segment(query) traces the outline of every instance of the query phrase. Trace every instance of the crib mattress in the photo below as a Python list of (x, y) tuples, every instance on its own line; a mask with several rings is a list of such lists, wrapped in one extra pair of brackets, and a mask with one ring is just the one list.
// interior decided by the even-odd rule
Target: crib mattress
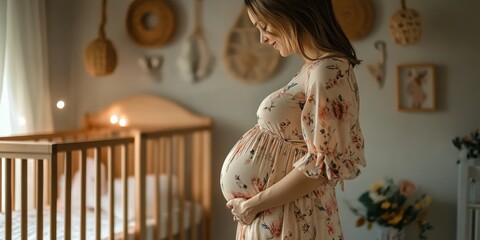
[[(80, 239), (80, 211), (72, 209), (71, 222), (71, 239)], [(12, 239), (21, 239), (21, 215), (20, 211), (14, 211), (12, 214)], [(86, 218), (86, 239), (95, 239), (95, 213), (92, 211), (87, 211)], [(28, 214), (28, 239), (32, 240), (36, 239), (36, 225), (37, 217), (36, 210), (31, 210)], [(101, 217), (101, 239), (108, 239), (109, 235), (109, 224), (108, 215), (106, 212), (102, 212)], [(57, 239), (64, 239), (64, 225), (65, 213), (59, 210), (57, 213)], [(50, 239), (50, 213), (49, 209), (45, 209), (43, 216), (44, 226), (44, 239)], [(160, 217), (160, 237), (165, 238), (166, 237), (168, 214), (163, 212)], [(179, 226), (178, 221), (179, 213), (179, 209), (177, 208), (172, 211), (173, 215), (172, 218), (173, 222), (172, 227), (173, 234), (179, 233)], [(190, 202), (185, 202), (184, 221), (184, 229), (190, 228)], [(0, 213), (0, 240), (5, 236), (5, 213)], [(115, 234), (119, 234), (123, 232), (122, 220), (117, 218), (114, 220), (114, 230)], [(195, 204), (195, 223), (200, 224), (202, 217), (202, 210), (200, 205)], [(146, 219), (147, 231), (147, 236), (153, 234), (155, 219)], [(133, 233), (134, 225), (134, 220), (129, 223), (130, 232)]]

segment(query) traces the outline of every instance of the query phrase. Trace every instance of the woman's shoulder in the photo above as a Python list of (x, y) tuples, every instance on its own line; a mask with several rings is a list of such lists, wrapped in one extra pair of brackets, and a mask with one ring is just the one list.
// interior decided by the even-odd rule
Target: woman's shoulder
[(334, 74), (336, 74), (339, 72), (348, 72), (351, 68), (350, 62), (346, 58), (338, 57), (328, 57), (326, 58), (318, 59), (312, 62), (309, 67), (308, 72), (309, 70), (309, 76), (315, 75), (318, 76), (326, 76)]
[(316, 69), (329, 69), (331, 70), (339, 68), (349, 68), (350, 64), (349, 60), (348, 59), (341, 57), (331, 56), (329, 57), (319, 58), (311, 63), (311, 70)]

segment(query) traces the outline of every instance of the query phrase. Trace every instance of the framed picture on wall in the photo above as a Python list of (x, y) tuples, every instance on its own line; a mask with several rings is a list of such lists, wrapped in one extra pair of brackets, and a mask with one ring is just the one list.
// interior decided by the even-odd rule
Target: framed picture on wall
[(397, 66), (397, 108), (401, 111), (435, 111), (435, 66), (432, 64), (402, 64)]

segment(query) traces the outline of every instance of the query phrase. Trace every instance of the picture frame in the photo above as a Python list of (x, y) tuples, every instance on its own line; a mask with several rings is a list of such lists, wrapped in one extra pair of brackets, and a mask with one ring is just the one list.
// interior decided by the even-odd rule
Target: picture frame
[(407, 111), (416, 112), (433, 111), (436, 109), (435, 82), (436, 81), (434, 64), (424, 63), (426, 64), (401, 64), (397, 65), (397, 109), (400, 111)]

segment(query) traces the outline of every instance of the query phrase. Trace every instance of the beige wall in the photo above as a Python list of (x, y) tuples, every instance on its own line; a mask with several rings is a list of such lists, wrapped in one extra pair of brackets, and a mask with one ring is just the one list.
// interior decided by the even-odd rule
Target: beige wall
[[(374, 181), (384, 176), (407, 178), (420, 185), (421, 189), (432, 195), (434, 200), (430, 217), (436, 229), (430, 234), (431, 239), (448, 240), (454, 239), (456, 218), (456, 191), (457, 171), (455, 163), (457, 154), (451, 143), (453, 136), (465, 134), (480, 124), (478, 63), (480, 33), (477, 28), (480, 23), (480, 2), (467, 0), (452, 1), (442, 0), (407, 1), (407, 5), (416, 9), (422, 14), (424, 34), (421, 43), (415, 46), (403, 47), (393, 44), (388, 33), (388, 19), (399, 7), (400, 1), (373, 0), (375, 7), (375, 23), (371, 34), (353, 44), (364, 63), (356, 69), (362, 99), (361, 121), (365, 135), (368, 166), (358, 180), (346, 183), (345, 191), (338, 194), (346, 239), (373, 239), (376, 232), (354, 228), (355, 219), (345, 206), (344, 201), (354, 199)], [(225, 156), (238, 138), (256, 122), (255, 112), (262, 98), (287, 83), (300, 65), (299, 58), (291, 57), (283, 60), (281, 67), (271, 80), (262, 84), (248, 85), (230, 78), (227, 74), (222, 59), (222, 50), (226, 36), (243, 1), (204, 0), (204, 21), (206, 34), (216, 60), (212, 75), (207, 79), (196, 84), (190, 84), (178, 78), (176, 64), (181, 44), (192, 28), (193, 0), (173, 0), (177, 15), (177, 28), (173, 41), (167, 46), (157, 49), (144, 49), (137, 46), (128, 39), (125, 26), (125, 17), (130, 0), (109, 1), (106, 33), (116, 46), (119, 58), (118, 67), (112, 76), (96, 79), (88, 76), (83, 67), (82, 54), (86, 44), (95, 38), (99, 22), (100, 0), (69, 1), (59, 0), (47, 0), (48, 18), (52, 100), (65, 99), (68, 105), (64, 111), (55, 111), (55, 122), (58, 129), (80, 126), (83, 112), (93, 111), (125, 96), (142, 93), (157, 94), (174, 100), (199, 113), (212, 116), (215, 122), (214, 135), (213, 195), (214, 213), (214, 235), (216, 240), (233, 239), (235, 227), (227, 210), (218, 183), (220, 169)], [(403, 113), (396, 110), (395, 68), (397, 64), (430, 62), (437, 66), (437, 86), (438, 110), (431, 113)], [(387, 79), (383, 88), (379, 89), (366, 70), (366, 63), (377, 62), (377, 53), (372, 45), (377, 40), (384, 40), (387, 44)], [(140, 56), (158, 53), (166, 58), (160, 79), (153, 78), (139, 68), (136, 61)], [(409, 228), (407, 239), (413, 239), (413, 228)]]

